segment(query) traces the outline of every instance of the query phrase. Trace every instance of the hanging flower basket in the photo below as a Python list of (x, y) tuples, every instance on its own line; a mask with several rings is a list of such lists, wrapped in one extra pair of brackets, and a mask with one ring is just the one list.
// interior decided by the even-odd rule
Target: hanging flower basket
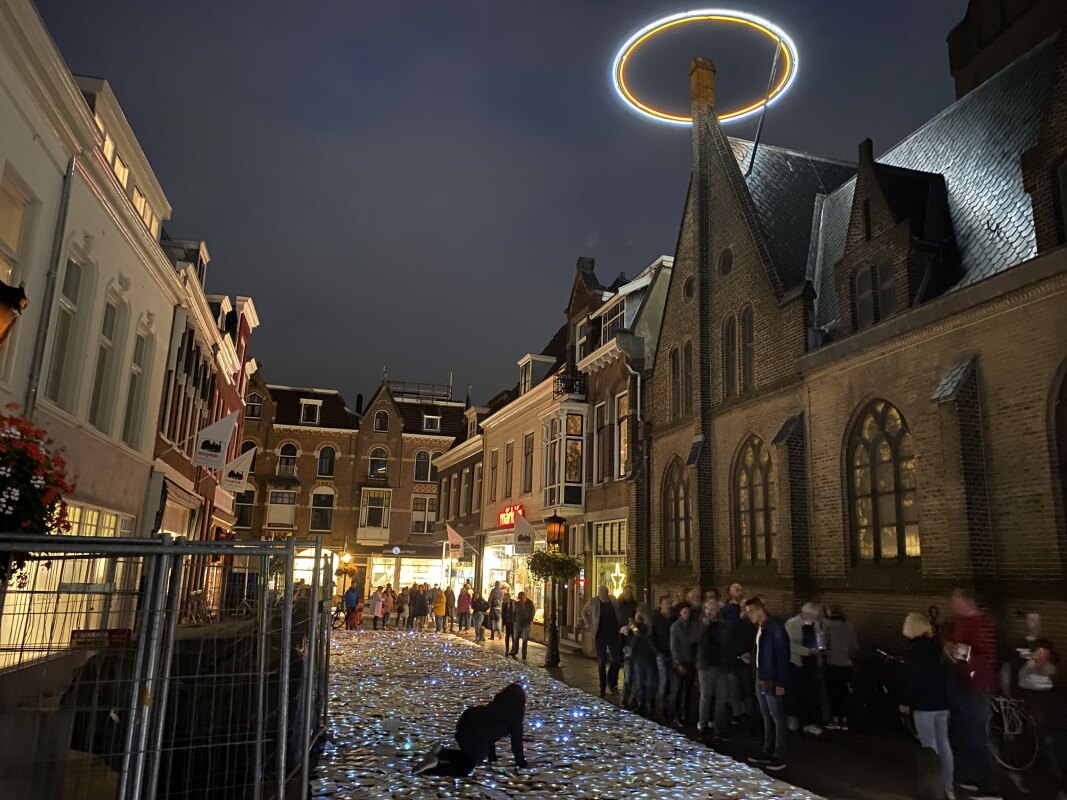
[(527, 558), (527, 562), (530, 573), (536, 580), (545, 581), (554, 579), (561, 583), (566, 583), (579, 575), (582, 567), (582, 561), (576, 557), (562, 553), (545, 550), (538, 550)]
[[(30, 420), (17, 414), (18, 406), (10, 403), (7, 407), (11, 413), (0, 415), (0, 533), (26, 533), (49, 534), (69, 532), (68, 509), (63, 497), (74, 491), (74, 483), (68, 478), (61, 448), (57, 448), (44, 430), (33, 426)], [(29, 553), (0, 549), (0, 582), (7, 582), (14, 575), (19, 588), (24, 588), (29, 577), (23, 572)]]
[(354, 564), (350, 563), (346, 564), (342, 563), (335, 572), (335, 577), (343, 577), (354, 578), (359, 572), (361, 567), (358, 567)]

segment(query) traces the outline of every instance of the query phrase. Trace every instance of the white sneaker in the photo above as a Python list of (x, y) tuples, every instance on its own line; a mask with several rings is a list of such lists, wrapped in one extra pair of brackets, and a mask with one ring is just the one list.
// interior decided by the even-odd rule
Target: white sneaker
[(807, 725), (803, 727), (802, 731), (807, 734), (815, 736), (818, 736), (822, 734), (823, 730), (820, 726), (811, 724), (813, 725)]
[(702, 733), (705, 731), (706, 725), (706, 724), (702, 722), (698, 722), (697, 724), (697, 728), (698, 732)]

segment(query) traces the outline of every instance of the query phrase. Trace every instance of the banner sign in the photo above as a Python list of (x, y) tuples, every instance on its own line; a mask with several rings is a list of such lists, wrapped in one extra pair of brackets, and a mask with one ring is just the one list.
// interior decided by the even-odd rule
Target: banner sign
[(239, 413), (235, 411), (204, 429), (197, 435), (196, 446), (193, 457), (193, 465), (215, 470), (219, 470), (223, 468), (229, 443), (235, 429)]
[(446, 523), (446, 528), (449, 553), (449, 557), (453, 559), (458, 559), (462, 557), (464, 550), (464, 542), (461, 536), (454, 529), (451, 525)]
[(119, 648), (128, 646), (132, 635), (132, 629), (85, 629), (83, 630), (72, 630), (71, 635), (71, 646), (83, 648), (105, 648), (110, 647)]
[(531, 524), (526, 520), (524, 516), (517, 516), (515, 520), (514, 531), (514, 549), (515, 555), (532, 555), (534, 551), (535, 530)]
[(224, 466), (220, 478), (220, 485), (225, 491), (234, 492), (244, 492), (247, 488), (247, 480), (257, 450), (256, 446), (252, 448)]

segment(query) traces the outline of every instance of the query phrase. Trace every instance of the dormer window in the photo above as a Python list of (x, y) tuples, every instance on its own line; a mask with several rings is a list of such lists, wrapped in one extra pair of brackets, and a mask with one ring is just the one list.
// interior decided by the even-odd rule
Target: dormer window
[(441, 429), (441, 417), (437, 415), (424, 414), (423, 419), (423, 427), (425, 431), (439, 432)]
[(520, 394), (524, 394), (530, 391), (532, 380), (532, 366), (530, 362), (520, 365)]
[(478, 423), (477, 418), (472, 416), (469, 420), (468, 425), (468, 438), (473, 438), (477, 435), (478, 429)]
[(300, 423), (306, 425), (319, 425), (321, 401), (313, 400), (301, 400)]
[(616, 305), (613, 306), (604, 313), (602, 317), (601, 342), (601, 346), (613, 340), (623, 327), (624, 322), (625, 302), (620, 300)]
[(383, 410), (379, 410), (374, 417), (373, 429), (377, 432), (387, 432), (389, 427), (389, 417), (387, 412)]

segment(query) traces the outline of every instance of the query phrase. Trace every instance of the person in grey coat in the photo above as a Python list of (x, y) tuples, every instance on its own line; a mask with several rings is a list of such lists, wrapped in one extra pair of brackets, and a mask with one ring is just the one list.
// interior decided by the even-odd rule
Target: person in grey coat
[(687, 723), (692, 691), (697, 673), (696, 665), (699, 636), (701, 631), (700, 624), (692, 615), (692, 608), (686, 600), (677, 605), (678, 618), (670, 628), (670, 644), (674, 675), (674, 688), (673, 709), (676, 724), (683, 725)]
[(825, 624), (827, 647), (824, 666), (830, 710), (830, 721), (827, 727), (832, 730), (849, 730), (851, 682), (853, 658), (859, 649), (858, 638), (854, 627), (847, 619), (839, 606), (830, 607)]

